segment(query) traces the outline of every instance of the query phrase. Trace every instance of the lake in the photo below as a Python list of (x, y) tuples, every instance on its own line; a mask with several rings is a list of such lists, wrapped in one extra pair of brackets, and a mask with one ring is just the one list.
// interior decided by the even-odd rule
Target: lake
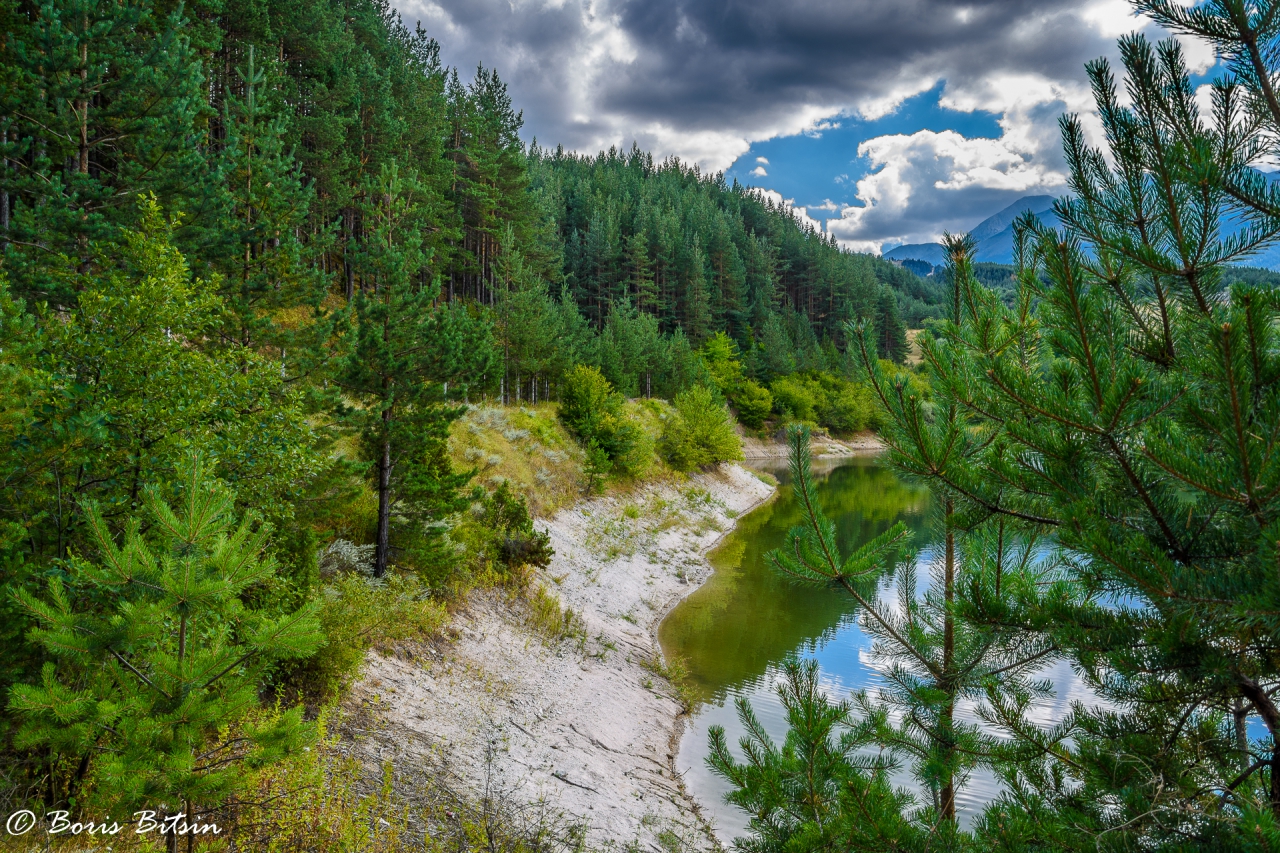
[[(792, 655), (817, 660), (823, 684), (831, 696), (842, 698), (854, 690), (875, 687), (879, 679), (869, 655), (871, 640), (858, 628), (856, 603), (842, 590), (801, 586), (777, 576), (765, 563), (765, 553), (781, 545), (788, 530), (802, 521), (802, 511), (792, 492), (786, 467), (766, 468), (781, 481), (775, 499), (747, 515), (709, 557), (716, 573), (701, 587), (680, 603), (660, 626), (659, 639), (667, 659), (683, 659), (700, 700), (687, 722), (676, 761), (689, 790), (708, 810), (723, 842), (746, 832), (746, 815), (722, 801), (729, 786), (706, 767), (708, 727), (721, 724), (734, 748), (742, 734), (733, 700), (746, 697), (771, 735), (780, 743), (786, 732), (784, 711), (773, 687), (781, 677), (780, 663)], [(814, 464), (816, 492), (825, 513), (835, 523), (841, 551), (846, 554), (899, 521), (910, 527), (921, 562), (930, 562), (941, 525), (928, 490), (903, 481), (877, 456), (864, 456)], [(1093, 697), (1064, 661), (1042, 673), (1055, 684), (1055, 697), (1039, 706), (1034, 717), (1039, 723), (1062, 718), (1073, 699), (1090, 701)], [(956, 800), (961, 821), (965, 825), (999, 791), (994, 777), (976, 774), (965, 781)], [(957, 716), (977, 721), (972, 707), (960, 707)], [(906, 787), (916, 787), (908, 773), (895, 780)], [(892, 577), (887, 575), (882, 590), (892, 592)], [(922, 593), (928, 576), (926, 569), (919, 578)]]

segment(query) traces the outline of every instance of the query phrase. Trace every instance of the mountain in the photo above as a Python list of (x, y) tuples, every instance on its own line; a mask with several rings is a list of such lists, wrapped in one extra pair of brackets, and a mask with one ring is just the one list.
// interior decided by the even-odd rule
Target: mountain
[[(1052, 210), (1054, 196), (1036, 195), (1023, 198), (978, 224), (969, 233), (979, 241), (974, 261), (1013, 265), (1014, 237), (1011, 223), (1024, 211), (1031, 210), (1046, 226), (1059, 227), (1060, 221)], [(920, 243), (899, 246), (883, 253), (882, 258), (894, 261), (914, 260), (937, 267), (945, 264), (945, 251), (940, 243)], [(1268, 246), (1253, 255), (1237, 260), (1237, 265), (1275, 270), (1280, 270), (1280, 244)], [(1234, 234), (1244, 228), (1244, 222), (1238, 217), (1233, 216), (1222, 219), (1219, 230), (1224, 237)], [(1267, 174), (1270, 180), (1280, 182), (1280, 171)], [(912, 269), (919, 274), (930, 274), (919, 269)]]
[(945, 248), (939, 243), (924, 243), (922, 244), (907, 244), (899, 246), (887, 252), (883, 253), (882, 257), (888, 260), (900, 261), (907, 260), (923, 261), (934, 266), (939, 266), (945, 264)]
[[(1047, 195), (1036, 195), (1022, 198), (983, 221), (968, 232), (979, 242), (974, 261), (1013, 264), (1014, 237), (1012, 225), (1015, 219), (1025, 211), (1031, 211), (1046, 224), (1056, 227), (1059, 221), (1051, 210), (1055, 197)], [(909, 260), (923, 261), (934, 266), (945, 264), (945, 250), (940, 243), (903, 244), (882, 254), (885, 259), (898, 261)]]

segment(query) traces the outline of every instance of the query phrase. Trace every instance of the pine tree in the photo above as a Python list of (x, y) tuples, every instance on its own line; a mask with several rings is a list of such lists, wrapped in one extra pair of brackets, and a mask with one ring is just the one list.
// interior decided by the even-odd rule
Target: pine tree
[(687, 261), (687, 278), (684, 284), (682, 326), (692, 341), (701, 344), (712, 332), (712, 321), (709, 290), (707, 285), (704, 256), (698, 247), (695, 245)]
[(489, 370), (493, 356), (487, 324), (463, 306), (439, 305), (439, 280), (425, 278), (429, 258), (424, 249), (422, 192), (413, 174), (403, 175), (392, 165), (371, 185), (367, 196), (373, 201), (363, 212), (370, 231), (356, 260), (363, 280), (370, 285), (356, 296), (351, 348), (339, 368), (339, 383), (362, 404), (348, 412), (348, 419), (358, 431), (365, 460), (370, 463), (378, 508), (374, 575), (383, 577), (391, 559), (393, 513), (398, 513), (419, 534), (425, 521), (437, 521), (461, 508), (460, 490), (470, 476), (453, 472), (445, 452), (449, 426), (464, 410), (443, 402), (444, 382), (471, 382)]
[(0, 175), (8, 208), (5, 237), (7, 263), (15, 293), (64, 308), (75, 300), (73, 283), (61, 274), (61, 256), (73, 258), (77, 273), (92, 271), (97, 241), (119, 239), (121, 230), (136, 223), (138, 195), (151, 192), (168, 208), (196, 209), (193, 198), (208, 168), (194, 140), (197, 122), (203, 110), (200, 63), (181, 35), (184, 24), (180, 9), (167, 16), (146, 0), (104, 4), (83, 0), (63, 0), (7, 9), (6, 21), (13, 26), (0, 46), (0, 64), (6, 68), (6, 85), (0, 87), (0, 113), (6, 117), (0, 149), (6, 167)]
[[(225, 137), (212, 180), (218, 188), (219, 217), (209, 217), (201, 255), (223, 274), (223, 295), (235, 321), (223, 333), (233, 345), (259, 349), (267, 345), (277, 350), (287, 372), (289, 363), (297, 363), (303, 372), (323, 357), (322, 348), (332, 325), (315, 316), (326, 294), (327, 280), (310, 258), (327, 249), (325, 237), (318, 236), (306, 247), (298, 237), (310, 213), (312, 196), (287, 145), (290, 118), (280, 105), (281, 80), (273, 63), (262, 63), (251, 44), (243, 67), (234, 69), (239, 86), (224, 99), (221, 127)], [(292, 316), (289, 330), (280, 323), (280, 312), (311, 308), (309, 323)]]
[(651, 311), (656, 307), (657, 293), (649, 259), (649, 240), (646, 232), (642, 230), (632, 233), (627, 242), (627, 262), (630, 294), (637, 308), (642, 311)]
[(751, 816), (749, 824), (752, 835), (734, 839), (735, 848), (754, 853), (799, 850), (876, 851), (916, 848), (923, 839), (917, 829), (902, 817), (911, 805), (907, 793), (892, 788), (889, 778), (891, 762), (869, 753), (876, 746), (875, 719), (857, 719), (848, 701), (832, 703), (819, 681), (817, 663), (793, 661), (784, 663), (785, 678), (776, 689), (786, 714), (787, 734), (781, 747), (773, 741), (746, 699), (736, 699), (738, 715), (748, 735), (740, 743), (747, 760), (739, 764), (730, 751), (721, 726), (711, 726), (709, 766), (733, 786), (725, 799)]
[(896, 294), (887, 287), (881, 287), (875, 318), (875, 327), (877, 335), (877, 346), (880, 356), (899, 363), (904, 360), (909, 350), (905, 326), (902, 321)]
[[(906, 530), (900, 523), (846, 557), (837, 547), (834, 527), (813, 496), (808, 428), (797, 424), (788, 431), (793, 488), (803, 510), (804, 523), (789, 531), (785, 546), (768, 554), (771, 565), (781, 574), (813, 585), (838, 586), (859, 604), (861, 626), (873, 639), (872, 656), (883, 663), (884, 688), (874, 694), (860, 690), (853, 703), (870, 738), (894, 755), (906, 758), (932, 802), (909, 820), (949, 843), (959, 843), (956, 802), (959, 784), (978, 766), (1000, 769), (1000, 759), (1010, 757), (1000, 742), (989, 733), (955, 718), (959, 701), (991, 699), (1006, 710), (1021, 707), (1045, 690), (1029, 677), (1055, 653), (1054, 645), (1017, 625), (978, 624), (964, 619), (957, 592), (966, 590), (975, 611), (1006, 610), (1004, 603), (1011, 590), (1034, 590), (1046, 577), (1047, 567), (1037, 564), (1035, 539), (1016, 540), (1002, 525), (984, 536), (973, 536), (963, 555), (957, 549), (950, 510), (944, 519), (945, 547), (934, 559), (931, 583), (923, 593), (919, 592), (916, 559), (897, 567), (897, 602), (886, 605), (879, 593), (879, 582), (906, 543)], [(840, 769), (840, 774), (854, 774), (856, 766)]]
[[(1245, 284), (1225, 285), (1224, 267), (1280, 236), (1277, 194), (1251, 167), (1274, 144), (1261, 128), (1279, 126), (1280, 111), (1267, 96), (1276, 72), (1271, 54), (1257, 48), (1276, 38), (1275, 6), (1223, 1), (1186, 9), (1165, 3), (1141, 4), (1165, 23), (1212, 39), (1227, 57), (1231, 74), (1213, 85), (1212, 115), (1202, 117), (1177, 41), (1121, 40), (1128, 105), (1123, 107), (1109, 65), (1100, 59), (1087, 67), (1109, 146), (1105, 152), (1088, 146), (1080, 120), (1067, 116), (1061, 125), (1074, 198), (1057, 203), (1062, 233), (1026, 217), (1018, 222), (1019, 288), (1011, 307), (966, 276), (940, 340), (925, 339), (924, 358), (936, 378), (934, 408), (957, 412), (945, 442), (921, 426), (908, 440), (916, 471), (955, 498), (958, 517), (995, 517), (1048, 528), (1070, 563), (1069, 585), (1051, 595), (1026, 597), (1026, 617), (1073, 660), (1108, 707), (1078, 709), (1062, 731), (1021, 730), (1022, 740), (1053, 742), (1010, 780), (1017, 797), (998, 803), (985, 826), (1006, 832), (1006, 843), (1092, 850), (1103, 836), (1114, 849), (1274, 847), (1280, 804), (1280, 714), (1276, 707), (1275, 620), (1280, 593), (1275, 576), (1275, 466), (1277, 301), (1272, 291)], [(1236, 217), (1247, 227), (1225, 238), (1222, 223)], [(1245, 722), (1256, 717), (1267, 733), (1251, 738)]]
[(252, 516), (236, 521), (232, 494), (209, 474), (207, 461), (194, 455), (181, 473), (181, 489), (172, 506), (153, 490), (145, 496), (147, 535), (141, 517), (132, 518), (118, 547), (101, 515), (92, 505), (85, 507), (97, 560), (72, 559), (66, 578), (53, 577), (45, 599), (21, 590), (17, 598), (36, 624), (30, 635), (55, 660), (45, 664), (38, 684), (17, 685), (10, 694), (9, 707), (23, 722), (17, 745), (48, 748), (68, 763), (54, 763), (53, 805), (94, 803), (119, 819), (145, 807), (192, 816), (221, 805), (234, 791), (246, 769), (279, 759), (308, 742), (300, 707), (260, 723), (253, 719), (271, 662), (308, 656), (322, 644), (314, 603), (293, 612), (270, 614), (244, 604), (247, 591), (272, 581), (275, 565), (266, 555), (269, 529)]

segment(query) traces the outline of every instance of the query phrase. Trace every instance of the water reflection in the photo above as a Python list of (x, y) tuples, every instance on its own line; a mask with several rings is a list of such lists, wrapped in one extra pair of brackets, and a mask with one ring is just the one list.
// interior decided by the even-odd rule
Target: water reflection
[[(746, 816), (722, 801), (729, 787), (706, 768), (707, 732), (711, 725), (723, 725), (731, 745), (743, 735), (732, 700), (746, 697), (769, 733), (779, 742), (785, 735), (787, 723), (774, 687), (782, 676), (778, 664), (792, 654), (817, 660), (822, 682), (833, 697), (843, 698), (860, 688), (876, 689), (879, 681), (870, 653), (871, 641), (856, 624), (856, 604), (840, 590), (801, 586), (776, 576), (765, 563), (764, 554), (781, 545), (788, 530), (803, 519), (784, 468), (773, 472), (782, 482), (774, 501), (746, 516), (711, 559), (717, 574), (676, 608), (663, 624), (658, 635), (665, 654), (683, 658), (703, 701), (686, 726), (677, 761), (690, 791), (708, 808), (723, 842), (746, 831)], [(901, 481), (892, 470), (872, 456), (815, 466), (815, 490), (824, 510), (836, 526), (841, 552), (848, 553), (901, 520), (913, 531), (913, 547), (918, 550), (919, 592), (927, 586), (933, 543), (941, 536), (928, 490)], [(1048, 668), (1042, 675), (1055, 685), (1055, 695), (1036, 709), (1034, 722), (1061, 720), (1071, 701), (1090, 697), (1065, 661)], [(995, 778), (980, 771), (969, 778), (956, 799), (962, 823), (967, 823), (998, 790)], [(974, 706), (967, 704), (957, 709), (960, 718), (978, 722)], [(881, 595), (894, 596), (892, 578), (885, 578)], [(894, 781), (915, 788), (906, 771)]]
[[(782, 545), (788, 529), (802, 522), (802, 511), (791, 490), (785, 468), (773, 472), (782, 482), (775, 500), (746, 516), (711, 558), (716, 574), (680, 604), (662, 625), (659, 637), (666, 655), (684, 658), (703, 699), (717, 702), (764, 677), (770, 666), (795, 651), (813, 652), (853, 625), (856, 607), (850, 597), (839, 592), (795, 584), (775, 575), (764, 562), (765, 553)], [(835, 466), (815, 467), (816, 491), (824, 511), (836, 525), (840, 548), (848, 552), (902, 520), (913, 529), (917, 544), (930, 539), (930, 495), (926, 489), (904, 483), (873, 458), (859, 458)]]

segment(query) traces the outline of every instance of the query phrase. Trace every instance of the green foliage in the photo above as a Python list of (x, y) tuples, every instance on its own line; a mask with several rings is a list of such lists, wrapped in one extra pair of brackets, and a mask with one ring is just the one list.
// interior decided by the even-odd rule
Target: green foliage
[(828, 373), (811, 374), (795, 374), (773, 381), (771, 388), (775, 407), (790, 420), (823, 426), (837, 434), (848, 434), (878, 426), (878, 417), (874, 401), (866, 386)]
[(673, 411), (664, 424), (661, 443), (664, 456), (672, 467), (682, 472), (725, 461), (742, 459), (741, 443), (735, 431), (732, 418), (710, 389), (699, 385), (675, 397)]
[[(835, 707), (815, 696), (816, 666), (791, 665), (782, 697), (789, 712), (788, 745), (805, 744), (805, 754), (817, 764), (799, 765), (761, 759), (777, 752), (761, 740), (745, 768), (732, 763), (721, 733), (712, 733), (710, 766), (736, 786), (730, 797), (757, 816), (762, 851), (784, 849), (789, 840), (766, 831), (765, 814), (806, 814), (808, 826), (791, 831), (821, 832), (826, 809), (833, 827), (857, 821), (862, 831), (853, 849), (872, 850), (912, 832), (939, 832), (949, 847), (966, 840), (957, 827), (957, 788), (980, 767), (999, 772), (1026, 762), (1029, 753), (956, 716), (958, 702), (987, 700), (999, 711), (988, 716), (1017, 731), (1027, 704), (1047, 691), (1033, 676), (1058, 651), (1055, 644), (1007, 617), (1011, 597), (1035, 597), (1053, 574), (1036, 556), (1038, 546), (1034, 538), (1009, 539), (1002, 521), (987, 539), (972, 533), (958, 553), (950, 502), (945, 502), (945, 543), (935, 553), (929, 587), (919, 591), (917, 560), (909, 560), (896, 568), (897, 601), (885, 603), (880, 583), (908, 537), (900, 522), (847, 556), (840, 554), (835, 528), (816, 499), (812, 479), (808, 427), (793, 424), (788, 433), (793, 488), (803, 512), (802, 522), (788, 532), (784, 546), (766, 555), (772, 567), (782, 575), (816, 587), (839, 587), (858, 603), (861, 627), (874, 641), (871, 652), (885, 681), (876, 692), (858, 691), (852, 704)], [(852, 754), (873, 744), (908, 765), (930, 798), (922, 809), (906, 811), (911, 798), (881, 788), (872, 803), (834, 802), (814, 815), (816, 791), (874, 790), (885, 766)], [(839, 753), (814, 752), (838, 724), (845, 729)], [(747, 702), (738, 711), (758, 742), (762, 736)], [(797, 789), (787, 781), (800, 767), (810, 774), (805, 789)]]
[[(733, 184), (672, 159), (659, 163), (636, 147), (626, 152), (615, 149), (593, 156), (535, 147), (529, 153), (530, 185), (544, 196), (563, 251), (561, 271), (590, 325), (603, 330), (610, 321), (611, 307), (626, 303), (655, 318), (658, 327), (669, 335), (679, 330), (695, 345), (703, 345), (724, 333), (743, 349), (743, 371), (764, 383), (790, 371), (829, 368), (814, 358), (824, 340), (843, 350), (847, 344), (841, 320), (850, 317), (871, 319), (889, 330), (899, 312), (895, 295), (910, 293), (919, 303), (936, 302), (936, 288), (906, 270), (878, 258), (842, 251), (833, 240), (799, 224), (789, 212), (753, 189)], [(629, 384), (612, 375), (619, 388), (631, 393)], [(897, 332), (888, 335), (892, 347)], [(804, 306), (800, 312), (785, 306)]]
[(508, 572), (514, 572), (530, 567), (545, 568), (549, 565), (554, 552), (551, 547), (549, 534), (535, 529), (523, 497), (512, 492), (508, 484), (504, 481), (484, 499), (483, 508), (479, 521), (482, 526), (493, 538), (492, 557), (502, 564)]
[(814, 387), (799, 375), (794, 375), (775, 380), (770, 387), (775, 405), (782, 414), (795, 421), (817, 423), (816, 409), (817, 401)]
[[(947, 496), (964, 526), (1005, 524), (1049, 530), (1066, 566), (1062, 582), (1024, 591), (970, 612), (982, 625), (1020, 624), (1030, 637), (1061, 649), (1104, 702), (1079, 708), (1056, 726), (1032, 725), (1022, 697), (990, 702), (988, 714), (1034, 757), (1006, 770), (1010, 794), (992, 805), (977, 829), (1009, 849), (1264, 849), (1271, 845), (1280, 808), (1280, 712), (1277, 708), (1275, 538), (1277, 377), (1275, 334), (1280, 306), (1272, 290), (1241, 282), (1227, 286), (1228, 266), (1280, 237), (1280, 192), (1254, 167), (1264, 151), (1271, 155), (1280, 112), (1269, 92), (1276, 58), (1256, 48), (1280, 37), (1274, 6), (1211, 2), (1188, 7), (1162, 0), (1140, 4), (1158, 23), (1213, 43), (1228, 64), (1203, 115), (1177, 41), (1152, 45), (1136, 34), (1121, 40), (1126, 106), (1105, 60), (1087, 66), (1109, 148), (1093, 149), (1075, 116), (1061, 122), (1073, 197), (1054, 208), (1064, 230), (1050, 230), (1028, 215), (1014, 223), (1018, 262), (1016, 293), (1008, 303), (975, 280), (963, 242), (954, 243), (952, 319), (922, 345), (934, 397), (927, 403), (902, 380), (878, 371), (871, 342), (861, 341), (863, 360), (893, 427), (885, 433), (900, 464)], [(1245, 228), (1224, 240), (1221, 225), (1232, 218)]]
[(904, 818), (912, 803), (909, 794), (891, 787), (888, 778), (889, 762), (874, 753), (876, 724), (883, 719), (856, 719), (848, 702), (831, 703), (818, 681), (817, 662), (790, 661), (784, 665), (786, 679), (776, 687), (789, 724), (785, 742), (779, 746), (772, 740), (746, 700), (737, 699), (737, 712), (748, 734), (741, 745), (748, 760), (739, 764), (733, 757), (721, 726), (711, 726), (709, 766), (733, 786), (726, 800), (749, 814), (751, 836), (735, 838), (735, 848), (754, 853), (807, 850), (880, 851), (887, 849), (914, 849), (927, 835)]
[(189, 142), (205, 107), (200, 56), (183, 35), (184, 21), (180, 11), (162, 9), (147, 1), (104, 5), (87, 0), (66, 0), (26, 7), (7, 3), (2, 12), (6, 37), (0, 56), (4, 76), (0, 89), (0, 113), (6, 117), (0, 141), (3, 190), (9, 209), (0, 243), (16, 294), (57, 311), (75, 306), (79, 283), (68, 271), (92, 276), (104, 259), (103, 247), (120, 243), (125, 230), (136, 228), (138, 217), (130, 202), (141, 194), (153, 194), (169, 208), (198, 209), (212, 171), (198, 145)]
[(716, 388), (727, 397), (733, 395), (739, 388), (744, 380), (737, 343), (724, 332), (719, 332), (704, 343), (701, 349), (701, 353), (706, 363)]
[(464, 411), (442, 402), (444, 382), (463, 383), (485, 371), (493, 360), (488, 323), (462, 305), (437, 303), (439, 285), (423, 286), (421, 273), (429, 258), (425, 248), (424, 211), (412, 201), (415, 194), (423, 191), (415, 174), (404, 176), (389, 166), (374, 185), (377, 202), (368, 212), (369, 227), (376, 236), (358, 257), (359, 266), (381, 283), (371, 295), (361, 291), (355, 302), (353, 345), (336, 374), (345, 391), (360, 404), (347, 410), (348, 421), (360, 434), (362, 455), (368, 461), (379, 504), (374, 575), (385, 575), (392, 549), (392, 518), (408, 528), (412, 543), (405, 549), (418, 566), (428, 566), (433, 560), (433, 523), (463, 508), (467, 501), (460, 491), (471, 475), (454, 473), (447, 452), (448, 428)]
[[(283, 381), (278, 364), (250, 350), (195, 346), (220, 325), (223, 307), (210, 282), (192, 277), (182, 254), (172, 245), (172, 223), (162, 216), (153, 198), (141, 201), (141, 229), (123, 232), (120, 244), (98, 244), (97, 273), (88, 276), (67, 267), (60, 273), (75, 283), (75, 305), (57, 313), (47, 306), (25, 306), (11, 299), (0, 280), (0, 370), (5, 392), (0, 398), (0, 470), (8, 486), (0, 492), (0, 582), (8, 592), (41, 590), (46, 575), (70, 556), (93, 548), (97, 539), (83, 508), (91, 502), (112, 530), (139, 512), (147, 487), (170, 488), (181, 460), (193, 450), (214, 454), (215, 475), (235, 488), (242, 506), (261, 507), (281, 535), (271, 544), (293, 586), (278, 584), (259, 592), (260, 598), (278, 598), (276, 606), (296, 606), (309, 595), (310, 544), (301, 530), (293, 500), (298, 485), (325, 470), (300, 392)], [(28, 615), (3, 604), (6, 653), (0, 666), (0, 687), (5, 693), (16, 680), (37, 680), (48, 654), (23, 638), (30, 624)]]
[(740, 422), (749, 429), (760, 429), (771, 412), (774, 404), (773, 396), (770, 391), (752, 380), (744, 380), (740, 386), (732, 401)]
[[(527, 505), (544, 512), (578, 488), (581, 456), (563, 437), (451, 449), (460, 413), (477, 401), (573, 403), (588, 364), (607, 382), (600, 409), (564, 419), (587, 452), (587, 480), (596, 489), (610, 476), (639, 476), (653, 458), (658, 409), (628, 414), (617, 395), (674, 398), (694, 386), (719, 387), (746, 421), (762, 425), (773, 400), (763, 385), (793, 371), (847, 370), (848, 341), (839, 320), (852, 315), (880, 322), (882, 290), (922, 287), (881, 260), (847, 253), (750, 190), (639, 154), (586, 159), (524, 146), (521, 115), (496, 72), (481, 66), (469, 82), (441, 64), (439, 45), (384, 3), (115, 3), (0, 3), (0, 265), (0, 586), (0, 691), (38, 680), (54, 653), (28, 639), (30, 616), (11, 594), (36, 595), (100, 538), (83, 507), (92, 502), (112, 537), (141, 513), (148, 490), (171, 493), (181, 459), (198, 452), (237, 496), (237, 510), (258, 509), (275, 531), (268, 546), (280, 570), (242, 596), (246, 607), (277, 617), (325, 596), (321, 626), (331, 641), (316, 657), (275, 669), (276, 686), (333, 690), (355, 666), (368, 613), (385, 611), (410, 624), (428, 620), (428, 591), (458, 590), (486, 545), (463, 528), (475, 474), (490, 488), (509, 473), (544, 490)], [(327, 578), (315, 550), (338, 537), (374, 546), (373, 573), (389, 578), (392, 563), (419, 573), (410, 592), (366, 600), (350, 578)], [(0, 722), (0, 754), (35, 780), (62, 772), (62, 757), (17, 743), (8, 717)], [(718, 405), (683, 418), (703, 459), (725, 456)], [(511, 522), (512, 564), (546, 558), (524, 521)]]
[(642, 471), (650, 449), (645, 446), (639, 429), (628, 420), (623, 410), (624, 400), (597, 368), (579, 364), (566, 376), (560, 402), (560, 417), (567, 427), (583, 444), (588, 456), (588, 468), (600, 476), (615, 473), (633, 475)]
[(341, 571), (327, 580), (319, 601), (318, 618), (325, 642), (316, 654), (296, 666), (285, 669), (280, 685), (284, 690), (312, 700), (326, 700), (335, 697), (357, 676), (369, 648), (385, 648), (401, 641), (429, 636), (446, 624), (447, 614), (442, 603), (432, 598), (430, 587), (415, 574), (394, 572), (380, 580), (372, 579), (360, 571)]
[(8, 706), (24, 720), (16, 740), (19, 746), (42, 747), (66, 758), (77, 770), (56, 782), (64, 799), (90, 800), (120, 816), (148, 806), (217, 805), (232, 791), (248, 767), (276, 761), (307, 740), (299, 709), (231, 739), (226, 732), (254, 710), (271, 662), (309, 656), (323, 643), (314, 604), (276, 615), (245, 605), (246, 592), (271, 582), (276, 566), (265, 554), (268, 529), (250, 517), (236, 523), (231, 493), (206, 473), (203, 461), (196, 455), (182, 473), (182, 488), (172, 509), (154, 490), (145, 495), (149, 536), (142, 536), (142, 518), (130, 520), (121, 547), (115, 544), (99, 510), (89, 505), (85, 512), (100, 561), (70, 560), (66, 579), (52, 579), (47, 600), (23, 591), (17, 597), (36, 624), (30, 637), (58, 661), (45, 663), (39, 684), (22, 684), (13, 689)]

